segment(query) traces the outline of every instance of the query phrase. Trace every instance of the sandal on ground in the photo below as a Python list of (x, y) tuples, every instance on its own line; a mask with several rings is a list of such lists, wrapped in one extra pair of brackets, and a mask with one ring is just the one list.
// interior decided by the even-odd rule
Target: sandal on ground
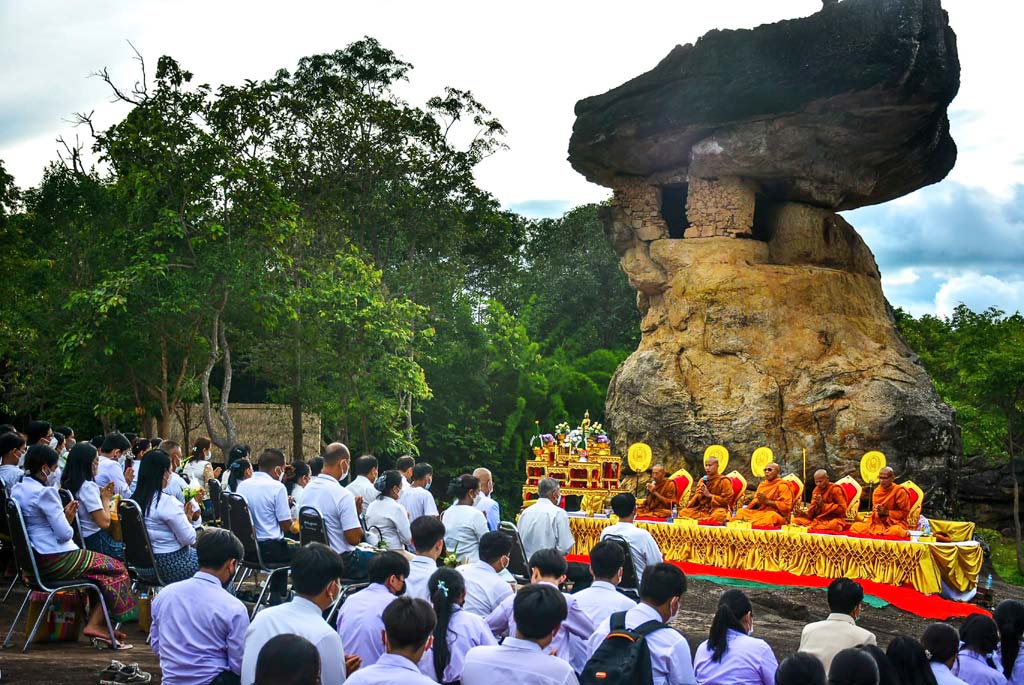
[(112, 648), (119, 651), (128, 650), (132, 649), (133, 645), (122, 643), (124, 642), (116, 642), (112, 644), (110, 638), (96, 637), (91, 637), (90, 640), (91, 644), (97, 649), (108, 649)]

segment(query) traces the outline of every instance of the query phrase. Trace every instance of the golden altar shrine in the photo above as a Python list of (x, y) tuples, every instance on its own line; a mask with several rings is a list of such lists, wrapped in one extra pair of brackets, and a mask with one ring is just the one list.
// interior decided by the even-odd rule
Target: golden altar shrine
[[(947, 534), (953, 542), (918, 542), (775, 530), (759, 530), (697, 525), (683, 522), (665, 523), (637, 521), (636, 525), (651, 532), (666, 561), (688, 562), (724, 568), (760, 571), (785, 571), (793, 574), (828, 578), (849, 577), (897, 586), (908, 584), (923, 594), (939, 594), (944, 583), (957, 592), (966, 592), (976, 586), (984, 554), (979, 544), (972, 540), (974, 523), (931, 520), (932, 530)], [(610, 519), (571, 516), (569, 523), (576, 542), (572, 553), (586, 555), (599, 540), (601, 530), (612, 523)]]
[(588, 411), (579, 428), (570, 430), (567, 423), (556, 427), (556, 434), (537, 435), (531, 442), (533, 457), (525, 462), (526, 478), (522, 490), (524, 507), (536, 501), (538, 482), (545, 477), (551, 477), (559, 482), (562, 495), (583, 497), (597, 493), (604, 499), (625, 491), (621, 486), (621, 458), (611, 454), (610, 445), (599, 423), (591, 424)]

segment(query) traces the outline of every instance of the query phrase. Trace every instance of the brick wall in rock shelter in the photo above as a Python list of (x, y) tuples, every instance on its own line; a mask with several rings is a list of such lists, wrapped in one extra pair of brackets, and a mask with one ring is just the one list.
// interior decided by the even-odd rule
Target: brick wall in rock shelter
[(706, 179), (691, 177), (689, 183), (686, 211), (687, 218), (690, 226), (684, 234), (685, 238), (748, 235), (752, 234), (755, 200), (755, 194), (753, 188), (741, 179), (733, 177)]
[(649, 241), (660, 239), (668, 236), (667, 226), (661, 214), (660, 201), (661, 189), (641, 179), (624, 179), (615, 185), (614, 194), (614, 203), (622, 210), (623, 218), (640, 240)]

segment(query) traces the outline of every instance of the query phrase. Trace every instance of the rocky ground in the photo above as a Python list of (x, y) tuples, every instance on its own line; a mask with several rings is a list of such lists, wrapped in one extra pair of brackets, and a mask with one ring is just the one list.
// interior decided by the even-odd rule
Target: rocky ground
[[(159, 669), (156, 658), (135, 625), (127, 628), (134, 647), (133, 651), (116, 654), (107, 650), (99, 651), (82, 642), (51, 645), (34, 645), (26, 655), (19, 650), (24, 634), (20, 625), (10, 647), (0, 655), (0, 683), (97, 683), (96, 675), (114, 658), (127, 662), (138, 662), (143, 670), (154, 674), (153, 683), (159, 683)], [(755, 619), (755, 635), (769, 641), (780, 660), (795, 651), (799, 643), (800, 630), (805, 623), (823, 618), (827, 614), (821, 590), (787, 589), (746, 590), (754, 605)], [(692, 580), (675, 625), (685, 633), (693, 650), (704, 640), (722, 588), (710, 582)], [(865, 608), (859, 624), (877, 634), (879, 644), (884, 648), (892, 637), (901, 634), (919, 636), (929, 622), (890, 606), (880, 609)], [(6, 632), (21, 600), (19, 594), (0, 607), (0, 627)], [(1010, 597), (1024, 599), (1024, 589), (996, 582), (994, 589), (997, 601)]]

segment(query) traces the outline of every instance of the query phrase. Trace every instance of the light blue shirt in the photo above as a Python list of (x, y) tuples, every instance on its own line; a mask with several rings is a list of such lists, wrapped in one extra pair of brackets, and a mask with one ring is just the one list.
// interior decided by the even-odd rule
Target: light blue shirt
[(953, 675), (949, 667), (944, 664), (936, 662), (930, 662), (931, 669), (938, 685), (968, 685), (965, 681)]
[(475, 507), (484, 513), (487, 523), (489, 531), (494, 531), (498, 529), (500, 521), (500, 505), (488, 495), (480, 493), (474, 503)]
[(497, 641), (482, 618), (476, 615), (463, 610), (460, 606), (454, 604), (446, 635), (450, 658), (442, 679), (437, 679), (433, 661), (433, 649), (427, 649), (419, 663), (419, 670), (433, 682), (452, 682), (460, 680), (464, 666), (465, 657), (469, 650), (477, 646), (496, 645)]
[(226, 669), (241, 675), (245, 633), (249, 626), (248, 613), (243, 603), (224, 590), (218, 577), (199, 571), (192, 578), (167, 586), (156, 595), (152, 606), (151, 647), (159, 657), (163, 676), (162, 682), (168, 685), (205, 685)]
[(713, 683), (717, 685), (775, 685), (775, 672), (778, 666), (777, 660), (770, 646), (764, 641), (734, 630), (728, 630), (726, 639), (728, 647), (719, 661), (714, 661), (707, 640), (700, 644), (694, 657), (693, 668), (698, 683)]
[(435, 681), (421, 674), (415, 663), (404, 657), (396, 654), (384, 654), (378, 659), (377, 663), (369, 666), (363, 666), (352, 675), (348, 681), (349, 685), (437, 685)]
[(952, 670), (953, 674), (971, 685), (1006, 685), (1008, 681), (1002, 673), (989, 665), (983, 656), (971, 650), (964, 649), (959, 652), (957, 661)]
[(342, 603), (338, 613), (337, 624), (337, 631), (346, 647), (347, 653), (357, 655), (361, 658), (363, 667), (376, 663), (385, 650), (382, 639), (383, 624), (382, 615), (384, 610), (396, 597), (381, 583), (371, 583), (368, 587), (350, 596)]
[(509, 636), (500, 645), (476, 647), (468, 651), (462, 675), (462, 685), (548, 685), (578, 685), (578, 679), (567, 661), (547, 654), (534, 642)]
[(245, 499), (249, 507), (257, 540), (278, 540), (284, 536), (281, 526), (282, 522), (291, 523), (291, 512), (288, 502), (287, 491), (285, 485), (264, 472), (255, 472), (252, 477), (238, 484), (237, 493)]
[(291, 633), (307, 639), (316, 647), (320, 657), (321, 671), (321, 685), (339, 685), (345, 682), (345, 647), (337, 632), (323, 619), (322, 610), (314, 603), (297, 595), (289, 602), (262, 610), (258, 613), (246, 632), (241, 677), (242, 685), (253, 685), (259, 652), (271, 638), (284, 633)]
[(636, 601), (616, 590), (615, 586), (605, 581), (594, 581), (591, 586), (572, 595), (580, 608), (588, 615), (595, 626), (607, 619), (614, 613), (631, 609), (637, 605)]
[[(651, 656), (653, 685), (695, 685), (697, 681), (694, 676), (690, 650), (686, 638), (678, 631), (670, 627), (652, 632), (646, 638)], [(661, 615), (653, 607), (641, 602), (628, 611), (625, 618), (625, 628), (633, 629), (651, 620), (662, 621)], [(597, 628), (588, 645), (589, 657), (593, 655), (610, 631), (610, 619), (605, 619)]]

